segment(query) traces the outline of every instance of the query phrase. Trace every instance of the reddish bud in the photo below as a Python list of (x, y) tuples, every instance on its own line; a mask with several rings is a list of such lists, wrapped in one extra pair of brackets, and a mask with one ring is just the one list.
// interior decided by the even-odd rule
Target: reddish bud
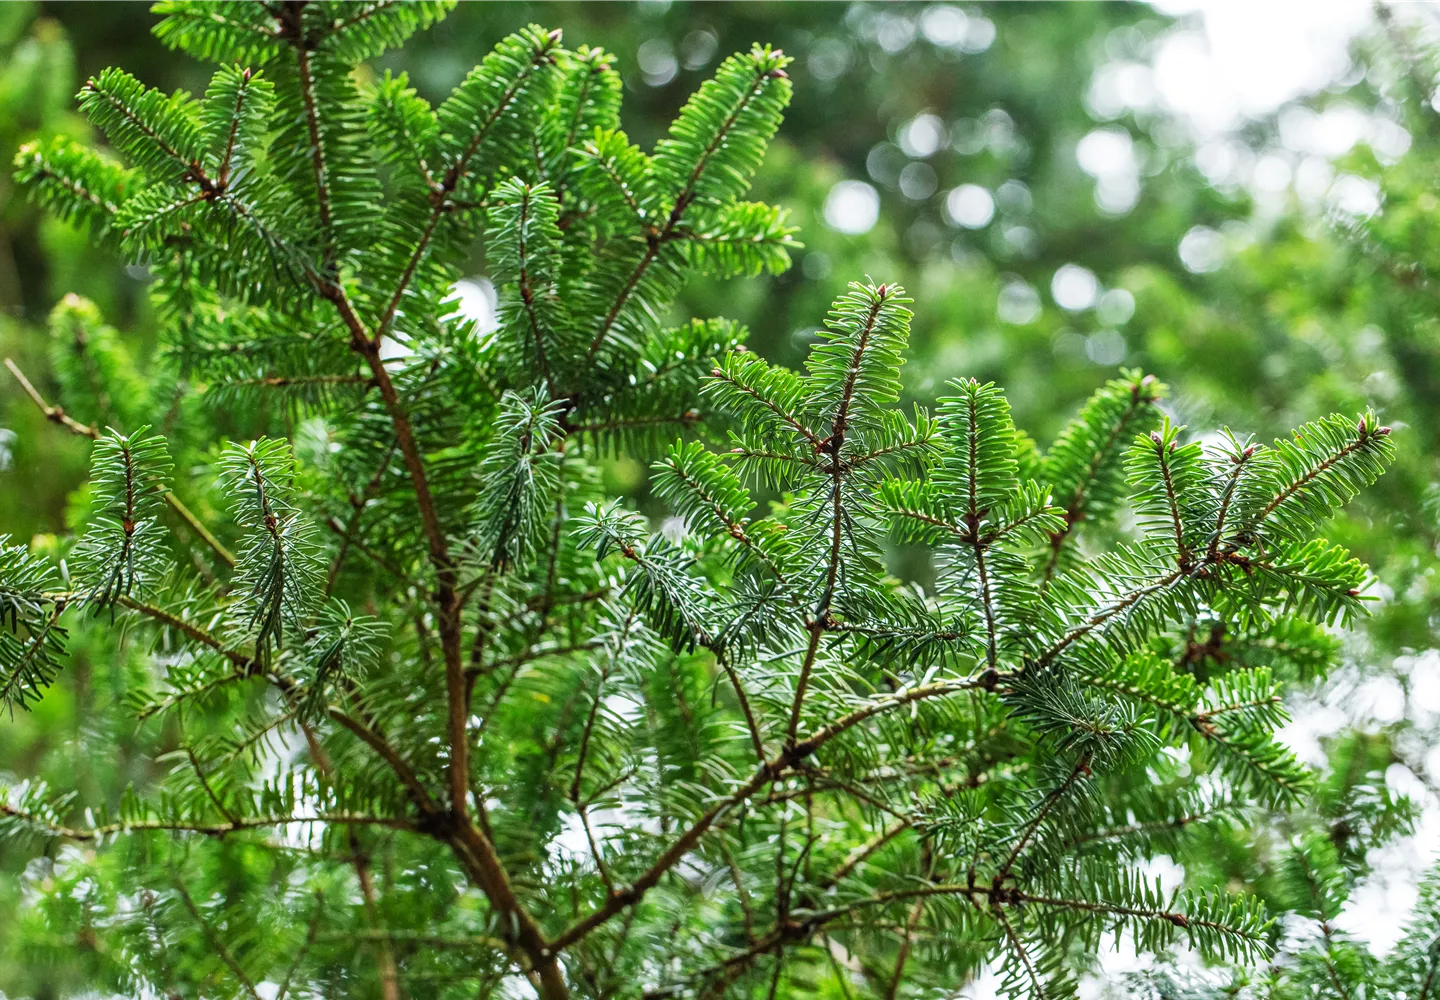
[(1153, 443), (1158, 446), (1163, 443), (1163, 439), (1160, 433), (1156, 431), (1151, 431), (1149, 436)]
[(1392, 427), (1385, 425), (1380, 427), (1376, 430), (1375, 434), (1382, 437), (1387, 436), (1391, 433)]

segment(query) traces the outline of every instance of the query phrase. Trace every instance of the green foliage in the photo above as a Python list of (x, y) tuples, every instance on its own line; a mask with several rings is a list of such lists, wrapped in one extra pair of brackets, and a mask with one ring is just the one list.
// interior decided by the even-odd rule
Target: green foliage
[(26, 545), (11, 545), (9, 535), (0, 537), (0, 618), (4, 627), (0, 634), (0, 704), (12, 712), (15, 707), (26, 708), (39, 699), (45, 687), (51, 684), (61, 668), (64, 630), (58, 621), (65, 604), (48, 593), (56, 584), (58, 575), (47, 559), (30, 553)]
[(236, 600), (233, 616), (238, 636), (253, 643), (258, 656), (264, 657), (272, 647), (280, 647), (287, 631), (300, 628), (315, 601), (318, 567), (313, 529), (297, 505), (294, 485), (295, 469), (288, 441), (263, 438), (245, 445), (232, 443), (220, 457), (218, 465), (235, 521), (243, 531), (243, 545), (235, 565)]
[(143, 426), (126, 436), (110, 429), (97, 440), (92, 458), (91, 483), (92, 520), (74, 549), (74, 568), (89, 585), (87, 600), (99, 608), (111, 606), (122, 596), (138, 595), (167, 572), (169, 557), (167, 538), (158, 517), (163, 508), (171, 465), (165, 440)]
[[(87, 987), (140, 994), (210, 990), (456, 996), (532, 987), (540, 996), (917, 993), (955, 987), (990, 961), (1011, 996), (1071, 996), (1111, 930), (1161, 959), (1183, 944), (1238, 974), (1287, 946), (1276, 911), (1317, 923), (1323, 940), (1293, 962), (1295, 984), (1371, 976), (1373, 962), (1329, 926), (1365, 859), (1324, 832), (1340, 825), (1383, 843), (1414, 816), (1372, 785), (1378, 758), (1357, 743), (1347, 768), (1318, 777), (1277, 740), (1288, 685), (1326, 672), (1338, 645), (1323, 629), (1362, 612), (1369, 571), (1318, 533), (1393, 461), (1391, 434), (1373, 415), (1323, 418), (1266, 449), (1232, 437), (1208, 447), (1162, 413), (1159, 381), (1129, 370), (1100, 388), (1043, 453), (1015, 425), (1005, 393), (977, 377), (953, 380), (936, 413), (901, 407), (914, 304), (897, 284), (854, 283), (836, 299), (801, 373), (742, 348), (743, 329), (726, 320), (675, 321), (684, 283), (783, 271), (796, 245), (782, 209), (743, 200), (791, 95), (785, 54), (759, 45), (724, 60), (648, 155), (619, 131), (620, 79), (609, 56), (532, 25), (510, 36), (434, 108), (400, 76), (354, 70), (446, 13), (444, 4), (166, 4), (160, 39), (221, 66), (198, 103), (109, 70), (86, 84), (80, 104), (129, 168), (68, 145), (24, 151), (18, 169), (38, 200), (147, 267), (162, 341), (153, 372), (201, 398), (179, 421), (161, 391), (115, 399), (135, 369), (106, 333), (91, 333), (84, 350), (110, 402), (56, 356), (61, 390), (126, 425), (99, 437), (81, 537), (0, 547), (0, 689), (7, 707), (35, 708), (62, 666), (107, 641), (136, 659), (126, 737), (150, 740), (166, 770), (107, 810), (75, 789), (16, 782), (0, 800), (4, 844), (95, 843), (96, 851), (55, 859), (26, 934), (95, 940)], [(1242, 868), (1170, 893), (1140, 871), (1145, 858), (1198, 849), (1243, 811), (1294, 825), (1294, 840)], [(500, 301), (493, 333), (457, 313), (453, 289), (477, 236)], [(615, 459), (653, 463), (648, 509), (601, 486)], [(897, 540), (924, 562), (933, 586), (903, 584), (888, 571)], [(103, 331), (97, 311), (71, 301), (56, 327)]]

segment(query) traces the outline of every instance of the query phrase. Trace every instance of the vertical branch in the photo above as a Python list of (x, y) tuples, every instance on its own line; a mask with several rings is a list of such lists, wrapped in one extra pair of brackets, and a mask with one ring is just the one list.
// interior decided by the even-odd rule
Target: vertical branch
[(677, 227), (683, 219), (686, 211), (695, 198), (696, 186), (715, 153), (721, 148), (740, 115), (760, 91), (764, 84), (776, 74), (784, 75), (783, 70), (759, 72), (747, 92), (730, 112), (698, 159), (684, 187), (678, 194), (664, 225), (658, 232), (651, 228), (647, 242), (647, 249), (621, 289), (601, 323), (587, 351), (586, 366), (590, 365), (618, 319), (627, 301), (638, 287), (644, 275), (657, 257), (661, 246), (673, 238)]
[(1124, 431), (1140, 411), (1142, 404), (1154, 403), (1154, 397), (1140, 393), (1140, 389), (1153, 381), (1153, 376), (1147, 376), (1142, 382), (1132, 387), (1129, 404), (1110, 429), (1103, 444), (1093, 454), (1065, 510), (1063, 528), (1050, 538), (1051, 551), (1043, 571), (1041, 583), (1041, 595), (1045, 592), (1058, 569), (1062, 550), (1078, 524), (1084, 519), (1093, 481), (1122, 438)]
[(812, 619), (808, 626), (811, 636), (801, 668), (787, 729), (786, 746), (793, 746), (797, 738), (802, 708), (822, 633), (830, 624), (829, 610), (839, 578), (844, 516), (842, 497), (845, 468), (840, 458), (848, 426), (849, 411), (852, 404), (863, 360), (880, 313), (890, 289), (881, 284), (861, 330), (842, 389), (829, 436), (818, 446), (829, 455), (828, 472), (831, 478), (832, 523), (826, 582)]
[(315, 913), (311, 920), (305, 941), (297, 952), (288, 969), (285, 977), (276, 993), (274, 1000), (285, 1000), (295, 975), (317, 939), (319, 929), (324, 913), (324, 900), (320, 890), (315, 891)]
[(1176, 557), (1178, 565), (1183, 569), (1188, 568), (1191, 562), (1191, 556), (1184, 539), (1184, 531), (1179, 502), (1170, 461), (1170, 455), (1175, 446), (1174, 441), (1167, 447), (1161, 435), (1157, 432), (1152, 431), (1150, 437), (1156, 448), (1156, 456), (1160, 469), (1176, 547)]
[(352, 824), (348, 829), (349, 844), (352, 854), (352, 861), (361, 890), (365, 919), (372, 933), (374, 954), (383, 1000), (400, 1000), (398, 973), (388, 934), (381, 927), (369, 855), (361, 843), (356, 828)]
[(531, 286), (528, 249), (526, 241), (527, 227), (531, 217), (533, 190), (526, 184), (523, 191), (517, 230), (519, 264), (518, 273), (518, 288), (531, 329), (536, 352), (536, 359), (541, 379), (547, 383), (550, 379), (549, 366), (545, 350), (544, 337), (539, 317), (536, 310), (534, 291)]
[(996, 905), (992, 911), (1002, 926), (1009, 942), (1015, 950), (1033, 985), (1036, 996), (1044, 996), (1044, 988), (1022, 942), (1005, 914), (1003, 906)]
[(975, 395), (971, 393), (969, 398), (967, 513), (966, 517), (969, 539), (975, 557), (980, 591), (980, 601), (986, 625), (987, 645), (987, 665), (992, 668), (997, 664), (997, 639), (996, 620), (987, 567), (985, 559), (987, 544), (981, 540), (979, 530), (982, 513), (979, 508), (977, 463), (978, 459), (978, 418)]
[(896, 1000), (899, 988), (903, 980), (903, 973), (909, 957), (914, 933), (924, 912), (926, 900), (923, 896), (916, 900), (907, 919), (897, 956), (893, 973), (886, 992), (886, 1000)]
[(375, 336), (377, 341), (387, 332), (397, 313), (402, 299), (427, 252), (441, 221), (453, 207), (452, 199), (473, 158), (494, 126), (508, 110), (536, 68), (550, 58), (551, 46), (559, 44), (562, 35), (558, 30), (550, 33), (547, 46), (533, 53), (531, 61), (496, 103), (495, 108), (477, 128), (475, 135), (456, 163), (451, 166), (431, 195), (432, 213), (383, 312), (375, 324)]
[[(407, 411), (379, 352), (385, 326), (393, 316), (404, 287), (398, 288), (384, 319), (373, 334), (366, 329), (340, 281), (313, 273), (309, 276), (319, 295), (334, 305), (351, 337), (351, 348), (364, 358), (391, 420), (396, 440), (416, 494), (416, 504), (436, 580), (434, 596), (446, 674), (450, 811), (439, 823), (439, 838), (447, 842), (508, 927), (507, 939), (516, 942), (531, 962), (541, 995), (553, 1000), (568, 997), (569, 991), (557, 959), (530, 913), (516, 897), (508, 875), (488, 837), (474, 825), (469, 814), (469, 745), (467, 729), (466, 682), (462, 650), (461, 619), (462, 602), (458, 589), (458, 569), (450, 553), (444, 528), (431, 492), (423, 455)], [(319, 149), (318, 113), (309, 113), (315, 102), (308, 75), (302, 73), (302, 89), (312, 91), (306, 98), (309, 137), (315, 149)], [(330, 205), (324, 162), (318, 153), (312, 157), (321, 206)], [(427, 237), (438, 223), (448, 193), (438, 201)], [(407, 283), (425, 249), (422, 242), (403, 281)], [(457, 169), (447, 179), (451, 193), (461, 177)], [(305, 43), (296, 31), (288, 39), (298, 49)], [(486, 129), (510, 102), (505, 99), (486, 125)], [(290, 6), (296, 22), (301, 5)], [(327, 248), (327, 260), (333, 258), (333, 246)]]

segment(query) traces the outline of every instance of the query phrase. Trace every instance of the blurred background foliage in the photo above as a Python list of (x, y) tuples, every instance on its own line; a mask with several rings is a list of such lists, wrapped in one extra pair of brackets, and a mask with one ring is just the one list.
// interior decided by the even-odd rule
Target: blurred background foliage
[[(1414, 900), (1413, 872), (1435, 858), (1440, 719), (1440, 497), (1435, 445), (1440, 434), (1440, 233), (1436, 68), (1423, 11), (1381, 9), (1355, 36), (1327, 85), (1217, 128), (1169, 106), (1158, 84), (1158, 57), (1203, 22), (1140, 3), (919, 4), (649, 3), (469, 3), (369, 71), (406, 70), (425, 97), (443, 96), (503, 35), (532, 20), (615, 53), (626, 83), (625, 129), (648, 149), (690, 92), (726, 54), (765, 40), (794, 55), (795, 99), (753, 195), (788, 207), (805, 245), (789, 274), (690, 288), (677, 311), (731, 316), (749, 325), (752, 349), (793, 366), (802, 359), (828, 304), (850, 279), (900, 280), (918, 301), (906, 391), (929, 404), (947, 379), (964, 374), (1006, 386), (1019, 426), (1046, 440), (1088, 394), (1123, 366), (1147, 369), (1172, 386), (1174, 416), (1202, 435), (1227, 424), (1265, 438), (1320, 414), (1374, 407), (1396, 430), (1399, 465), (1332, 527), (1331, 535), (1375, 567), (1375, 615), (1346, 639), (1346, 667), (1301, 697), (1288, 735), (1307, 758), (1332, 769), (1320, 817), (1358, 796), (1411, 796), (1418, 821), (1402, 808), (1381, 810), (1398, 840), (1348, 862), (1354, 889), (1342, 921), (1381, 952), (1392, 944)], [(144, 372), (155, 336), (143, 269), (98, 254), (82, 237), (15, 196), (8, 170), (0, 174), (0, 354), (14, 358), (46, 394), (74, 336), (118, 337)], [(88, 133), (72, 97), (87, 75), (117, 64), (162, 90), (203, 88), (203, 68), (159, 46), (143, 4), (0, 4), (0, 161), (32, 137)], [(77, 636), (77, 664), (32, 714), (0, 722), (0, 769), (10, 778), (63, 773), (99, 799), (147, 778), (154, 766), (113, 712), (142, 651), (109, 642)], [(64, 530), (86, 470), (86, 443), (51, 428), (6, 372), (0, 374), (0, 530), (24, 539)], [(85, 942), (55, 942), (65, 961), (37, 963), (13, 952), (4, 915), (22, 912), (24, 858), (0, 855), (0, 995), (61, 996), (84, 978)], [(1199, 885), (1266, 885), (1253, 878), (1244, 830), (1176, 850), (1184, 877)], [(481, 246), (462, 300), (482, 318), (491, 307)], [(644, 493), (643, 467), (621, 459), (610, 468), (613, 487)], [(93, 299), (109, 328), (75, 318), (83, 304), (59, 302), (68, 291)], [(135, 401), (115, 398), (78, 417), (102, 422)], [(241, 434), (259, 415), (226, 412), (220, 417)]]

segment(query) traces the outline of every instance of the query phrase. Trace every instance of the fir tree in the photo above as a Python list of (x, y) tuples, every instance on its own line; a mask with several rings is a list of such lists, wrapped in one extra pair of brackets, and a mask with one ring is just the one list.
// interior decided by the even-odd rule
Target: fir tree
[[(1240, 976), (1282, 944), (1282, 929), (1253, 893), (1162, 891), (1138, 863), (1205, 828), (1299, 807), (1401, 828), (1405, 805), (1326, 788), (1276, 740), (1286, 684), (1322, 672), (1336, 652), (1325, 630), (1364, 611), (1366, 567), (1318, 535), (1330, 515), (1380, 475), (1393, 449), (1375, 414), (1323, 417), (1270, 446), (1231, 435), (1203, 444), (1169, 421), (1157, 380), (1132, 371), (1104, 386), (1043, 454), (1013, 423), (1001, 389), (969, 379), (950, 384), (935, 413), (898, 407), (910, 314), (899, 286), (857, 282), (835, 304), (802, 373), (772, 365), (741, 347), (745, 332), (722, 320), (675, 321), (675, 295), (693, 273), (722, 278), (784, 270), (794, 243), (783, 209), (742, 201), (791, 91), (783, 53), (760, 45), (727, 59), (649, 154), (619, 130), (620, 81), (610, 56), (535, 26), (508, 38), (433, 109), (399, 76), (363, 83), (353, 69), (445, 14), (445, 3), (166, 3), (156, 33), (168, 45), (221, 65), (202, 98), (157, 93), (119, 69), (98, 74), (79, 95), (109, 150), (58, 140), (21, 150), (18, 174), (39, 201), (150, 271), (166, 342), (141, 394), (124, 346), (83, 302), (56, 311), (59, 407), (19, 376), (56, 425), (96, 440), (85, 525), (61, 551), (0, 548), (0, 700), (30, 709), (64, 668), (73, 628), (123, 629), (154, 644), (128, 696), (170, 768), (158, 787), (106, 811), (67, 790), (20, 784), (0, 799), (0, 835), (17, 841), (95, 843), (98, 856), (66, 856), (36, 912), (45, 929), (99, 940), (96, 985), (141, 994), (489, 995), (527, 981), (540, 996), (877, 995), (956, 989), (984, 961), (1002, 968), (1007, 996), (1066, 996), (1110, 930), (1161, 956), (1181, 944)], [(1274, 895), (1322, 931), (1298, 976), (1369, 976), (1368, 959), (1329, 926), (1353, 856), (1311, 828), (1283, 855)], [(501, 299), (495, 331), (459, 316), (451, 290), (477, 237)], [(650, 461), (662, 525), (603, 489), (602, 463), (615, 453)], [(932, 553), (935, 587), (903, 585), (885, 567), (894, 543)], [(267, 434), (230, 441), (223, 415), (249, 410)], [(1434, 966), (1434, 943), (1420, 926), (1402, 953)], [(1427, 995), (1409, 960), (1393, 981)]]

